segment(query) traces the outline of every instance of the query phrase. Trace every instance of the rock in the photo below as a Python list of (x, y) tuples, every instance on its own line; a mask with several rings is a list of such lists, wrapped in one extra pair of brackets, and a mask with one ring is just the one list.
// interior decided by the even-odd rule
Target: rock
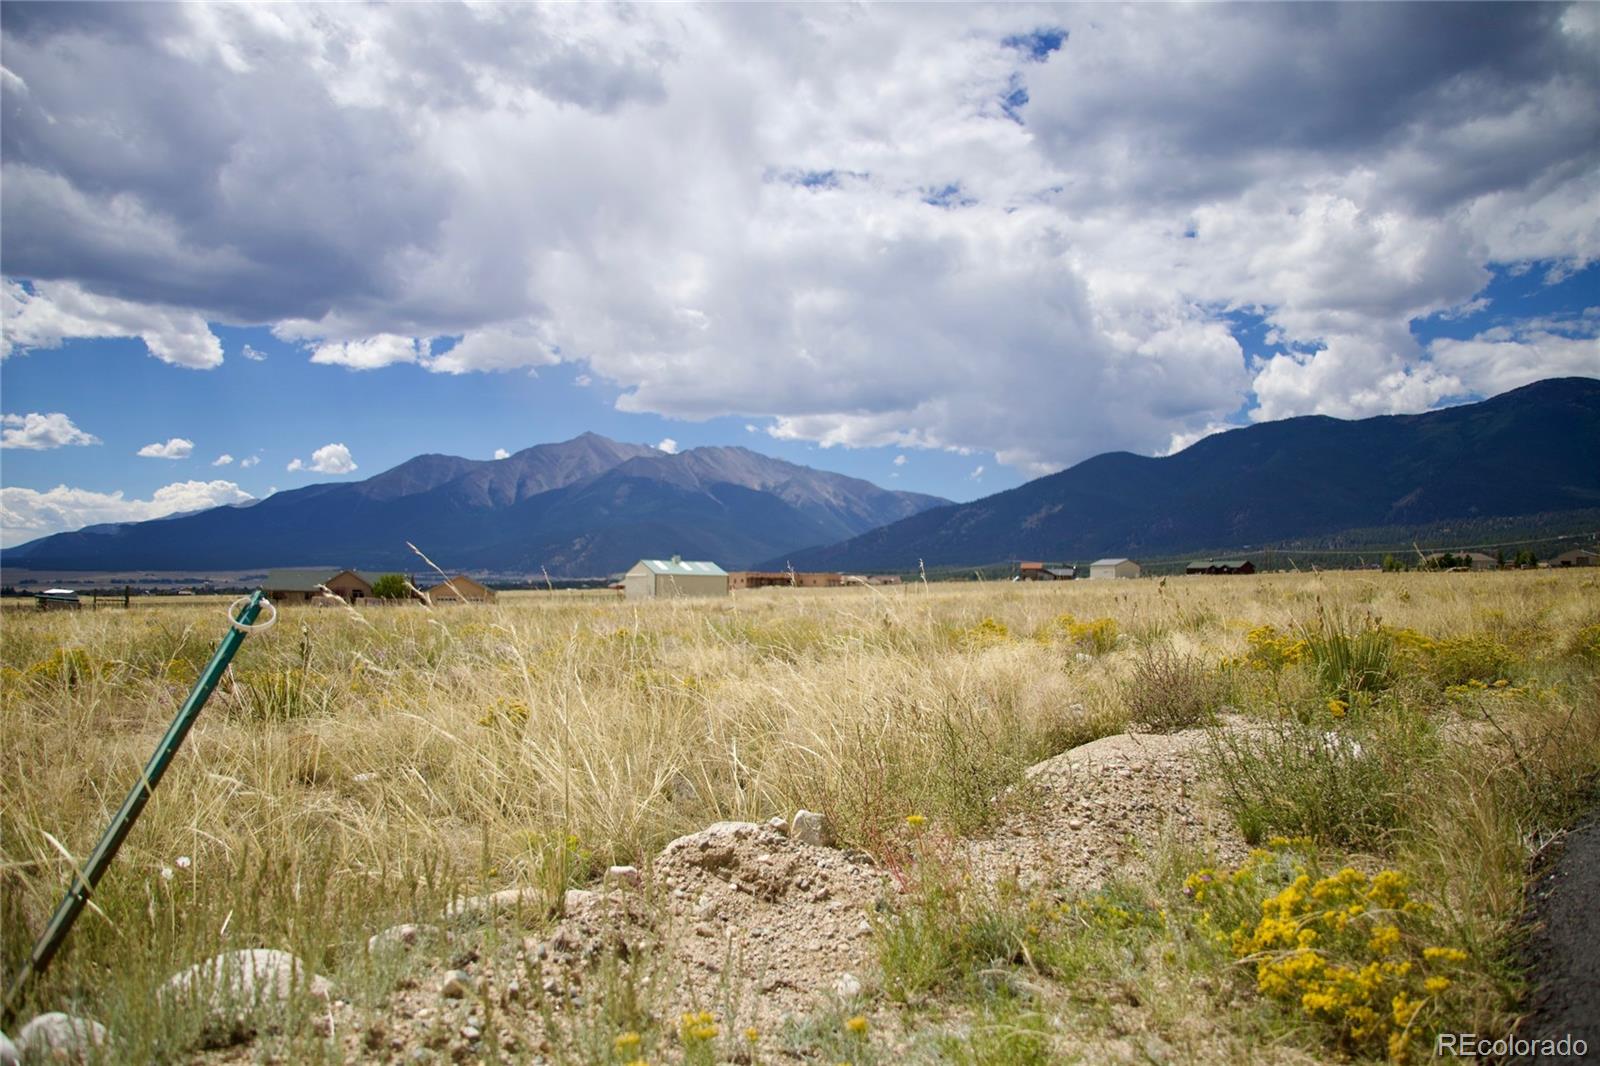
[(581, 910), (598, 898), (598, 893), (589, 890), (577, 889), (569, 889), (563, 895), (563, 913), (569, 915)]
[(369, 938), (367, 944), (369, 952), (399, 948), (410, 948), (420, 940), (435, 934), (439, 931), (434, 926), (404, 923), (383, 930)]
[(487, 895), (460, 899), (449, 905), (445, 912), (446, 917), (454, 918), (468, 915), (491, 914), (498, 911), (512, 911), (527, 907), (538, 907), (542, 905), (539, 892), (531, 888), (513, 888), (495, 892)]
[(784, 836), (788, 836), (788, 825), (782, 817), (775, 816), (767, 821), (766, 825), (768, 829), (777, 834)]
[(270, 949), (251, 949), (220, 954), (173, 975), (165, 984), (164, 992), (201, 1005), (212, 1013), (224, 1013), (230, 1007), (244, 1007), (284, 1001), (297, 991), (326, 1001), (332, 990), (331, 981), (310, 972), (303, 962), (288, 952)]
[(0, 1066), (19, 1066), (19, 1054), (17, 1048), (4, 1032), (0, 1032)]
[(481, 1036), (481, 1032), (477, 1027), (470, 1025), (466, 1025), (461, 1028), (460, 1033), (463, 1039), (469, 1042), (475, 1042), (479, 1040)]
[(642, 884), (642, 878), (637, 868), (630, 865), (615, 865), (608, 868), (605, 877), (605, 882), (618, 884), (633, 888), (639, 888)]
[(846, 972), (838, 975), (833, 982), (832, 989), (835, 995), (842, 999), (852, 999), (857, 997), (861, 994), (862, 988), (861, 982), (851, 973)]
[(444, 998), (459, 999), (466, 996), (471, 986), (471, 976), (465, 971), (457, 969), (448, 971), (441, 982), (440, 993)]
[(51, 1012), (34, 1017), (19, 1032), (14, 1051), (16, 1055), (29, 1061), (51, 1059), (58, 1061), (82, 1062), (89, 1058), (93, 1049), (105, 1043), (107, 1036), (105, 1027), (89, 1019), (79, 1018), (59, 1012)]
[(832, 842), (831, 829), (825, 816), (821, 813), (802, 810), (797, 810), (790, 822), (789, 835), (791, 839), (801, 843), (817, 846), (829, 846)]

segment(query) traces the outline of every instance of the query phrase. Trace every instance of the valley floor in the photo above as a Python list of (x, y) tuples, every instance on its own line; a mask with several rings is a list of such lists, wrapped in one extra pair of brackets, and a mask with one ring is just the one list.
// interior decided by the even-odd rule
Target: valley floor
[[(507, 596), (491, 608), (286, 611), (275, 629), (250, 637), (62, 954), (20, 1014), (60, 1011), (106, 1025), (87, 1057), (104, 1062), (1155, 1062), (1427, 1059), (1439, 1033), (1515, 1034), (1528, 1003), (1525, 892), (1543, 849), (1593, 805), (1600, 764), (1600, 574), (1498, 571), (1484, 574), (1338, 574), (751, 592), (727, 600), (633, 604), (557, 593)], [(0, 956), (8, 979), (128, 787), (225, 626), (219, 602), (177, 607), (6, 617), (0, 635), (5, 750), (0, 771)], [(223, 957), (180, 989), (172, 974)]]

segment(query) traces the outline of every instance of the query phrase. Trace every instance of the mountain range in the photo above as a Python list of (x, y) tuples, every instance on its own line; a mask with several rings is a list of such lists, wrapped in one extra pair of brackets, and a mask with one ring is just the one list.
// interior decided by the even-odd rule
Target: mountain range
[(1297, 417), (1216, 433), (1171, 456), (1152, 458), (1122, 452), (1102, 454), (1057, 473), (973, 502), (934, 508), (844, 541), (786, 557), (797, 569), (862, 570), (978, 565), (1007, 559), (1082, 560), (1103, 556), (1167, 555), (1205, 548), (1239, 547), (1368, 527), (1416, 527), (1445, 520), (1523, 515), (1600, 507), (1600, 380), (1577, 377), (1543, 380), (1487, 400), (1420, 414), (1345, 420), (1322, 416)]
[(363, 481), (319, 484), (277, 493), (259, 501), (137, 523), (95, 526), (38, 539), (0, 553), (5, 566), (57, 570), (213, 570), (321, 564), (410, 570), (421, 563), (405, 545), (410, 540), (447, 568), (599, 576), (624, 569), (642, 557), (680, 554), (742, 568), (768, 556), (843, 539), (949, 501), (937, 497), (882, 489), (866, 481), (792, 464), (739, 447), (703, 447), (675, 454), (586, 433), (570, 441), (533, 446), (503, 459), (482, 461), (437, 454), (421, 455)]
[(1254, 545), (1375, 527), (1414, 528), (1441, 522), (1600, 508), (1600, 379), (1566, 378), (1538, 382), (1484, 401), (1420, 414), (1345, 420), (1322, 416), (1298, 417), (1221, 432), (1166, 458), (1110, 452), (1001, 493), (961, 505), (800, 466), (737, 447), (703, 447), (675, 454), (590, 434), (488, 461), (424, 454), (363, 481), (311, 485), (254, 502), (139, 523), (98, 526), (46, 537), (0, 552), (4, 566), (45, 570), (226, 570), (311, 564), (415, 569), (410, 540), (448, 568), (584, 577), (617, 573), (641, 558), (678, 554), (738, 568), (869, 571), (980, 565), (1010, 559), (1082, 560), (1107, 555), (1145, 556)]

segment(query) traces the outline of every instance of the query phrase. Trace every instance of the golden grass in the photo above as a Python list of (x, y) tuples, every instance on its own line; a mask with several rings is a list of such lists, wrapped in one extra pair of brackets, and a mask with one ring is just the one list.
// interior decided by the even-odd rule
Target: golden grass
[[(275, 629), (249, 638), (98, 893), (108, 919), (86, 914), (50, 985), (55, 994), (93, 999), (96, 967), (110, 960), (161, 969), (216, 932), (178, 934), (253, 882), (267, 860), (315, 871), (334, 898), (403, 871), (436, 870), (441, 894), (450, 880), (493, 888), (532, 884), (554, 894), (612, 862), (640, 862), (668, 839), (721, 818), (758, 819), (804, 807), (829, 811), (844, 839), (865, 844), (913, 811), (975, 833), (995, 814), (993, 800), (1033, 762), (1126, 725), (1124, 686), (1144, 648), (1162, 643), (1212, 664), (1246, 652), (1245, 632), (1265, 623), (1290, 631), (1332, 607), (1435, 637), (1484, 633), (1532, 662), (1600, 619), (1600, 580), (1578, 571), (1476, 574), (1322, 574), (1032, 585), (978, 584), (742, 592), (727, 600), (624, 603), (610, 593), (502, 593), (495, 606), (363, 608), (361, 623), (345, 612), (285, 607)], [(90, 850), (225, 628), (220, 601), (198, 598), (183, 605), (64, 613), (6, 612), (0, 627), (0, 879), (0, 947), (8, 979), (66, 887), (69, 866), (52, 839), (80, 858)], [(1462, 768), (1460, 815), (1428, 838), (1437, 863), (1464, 837), (1534, 833), (1541, 827), (1501, 825), (1507, 815), (1478, 777)], [(1517, 901), (1505, 878), (1480, 871), (1463, 891), (1476, 911), (1504, 915)], [(1113, 619), (1121, 636), (1112, 651), (1072, 642), (1060, 618)], [(349, 915), (363, 936), (404, 911), (399, 904)], [(143, 924), (169, 930), (158, 950), (128, 953)], [(179, 855), (182, 902), (161, 894)]]

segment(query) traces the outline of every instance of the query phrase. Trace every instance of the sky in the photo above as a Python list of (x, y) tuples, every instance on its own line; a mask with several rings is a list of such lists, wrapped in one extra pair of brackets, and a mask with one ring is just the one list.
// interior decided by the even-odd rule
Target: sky
[(972, 500), (1113, 449), (1159, 456), (1229, 427), (1314, 413), (1350, 418), (1417, 412), (1485, 397), (1549, 376), (1600, 374), (1600, 4), (803, 5), (223, 5), (1, 3), (0, 8), (0, 545), (97, 522), (151, 518), (322, 481), (362, 479), (425, 451), (486, 458), (589, 431), (673, 450), (728, 443), (894, 487)]

